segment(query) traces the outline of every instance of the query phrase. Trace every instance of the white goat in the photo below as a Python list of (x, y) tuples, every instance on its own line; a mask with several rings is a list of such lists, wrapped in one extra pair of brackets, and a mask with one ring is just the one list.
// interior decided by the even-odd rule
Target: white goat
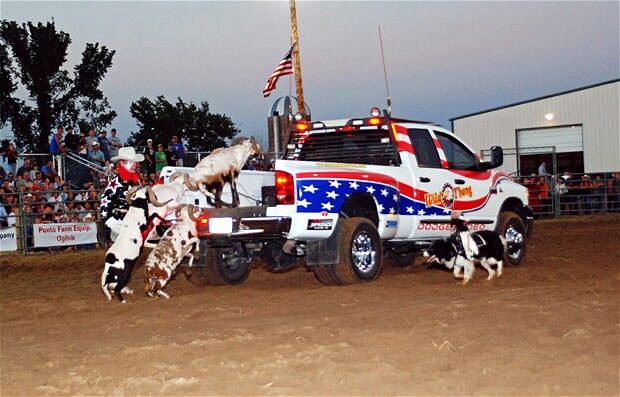
[(158, 201), (154, 193), (150, 187), (127, 191), (127, 200), (130, 205), (120, 227), (119, 235), (107, 252), (105, 258), (105, 264), (101, 279), (101, 287), (108, 300), (111, 300), (110, 289), (114, 289), (114, 293), (123, 304), (125, 301), (121, 293), (133, 294), (132, 290), (126, 287), (136, 260), (139, 257), (145, 234), (148, 233), (149, 224), (159, 224), (161, 215), (166, 215), (168, 205), (172, 199), (162, 203)]
[[(232, 142), (230, 147), (216, 149), (209, 155), (201, 160), (195, 167), (190, 176), (193, 182), (186, 184), (194, 190), (199, 190), (207, 196), (208, 203), (218, 208), (224, 205), (235, 207), (239, 206), (239, 198), (236, 186), (236, 178), (250, 155), (261, 154), (260, 149), (253, 137), (251, 138), (237, 138)], [(229, 204), (222, 202), (221, 197), (224, 186), (227, 182), (231, 185), (232, 203)], [(214, 196), (215, 202), (210, 199)]]
[(169, 295), (163, 290), (185, 256), (189, 258), (189, 265), (191, 268), (194, 258), (193, 252), (197, 246), (199, 240), (196, 236), (196, 223), (197, 217), (194, 216), (195, 206), (189, 205), (184, 208), (177, 209), (177, 222), (165, 232), (157, 246), (149, 253), (145, 266), (145, 293), (151, 297), (159, 296), (169, 299)]

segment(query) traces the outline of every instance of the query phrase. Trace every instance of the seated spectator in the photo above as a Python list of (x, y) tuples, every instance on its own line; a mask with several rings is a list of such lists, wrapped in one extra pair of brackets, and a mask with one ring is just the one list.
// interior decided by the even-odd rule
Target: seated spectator
[(81, 220), (77, 211), (73, 210), (74, 211), (69, 212), (67, 221), (68, 223), (72, 223), (81, 222)]
[(15, 178), (13, 173), (11, 172), (9, 172), (3, 182), (5, 181), (8, 182), (9, 186), (13, 188), (15, 188)]
[(8, 227), (8, 214), (4, 206), (5, 205), (0, 205), (0, 227)]
[(54, 222), (57, 223), (67, 223), (68, 218), (67, 214), (60, 210), (58, 210), (54, 212)]
[(54, 209), (53, 205), (49, 204), (44, 204), (42, 214), (43, 212), (43, 223), (54, 223)]
[(83, 208), (81, 216), (81, 219), (84, 220), (84, 216), (85, 217), (90, 214), (91, 214), (92, 217), (91, 211), (92, 213), (92, 206), (91, 202), (87, 201), (83, 202)]
[(7, 225), (8, 227), (12, 227), (17, 226), (18, 222), (19, 212), (19, 206), (17, 205), (13, 205), (8, 213), (7, 220)]
[(34, 202), (33, 203), (33, 212), (37, 214), (41, 214), (44, 213), (45, 209), (46, 202), (42, 202), (36, 201)]
[[(40, 186), (43, 181), (43, 179), (41, 171), (36, 170), (34, 173), (34, 178), (32, 178), (32, 180), (33, 184), (36, 184)], [(32, 177), (32, 175), (30, 176)]]
[(24, 172), (28, 172), (30, 175), (30, 171), (32, 170), (31, 160), (29, 158), (25, 158), (22, 167), (18, 168), (16, 174), (14, 175), (24, 175)]
[(98, 141), (94, 141), (90, 144), (92, 145), (92, 149), (89, 155), (89, 160), (99, 166), (104, 167), (105, 165), (105, 160), (104, 153), (100, 150)]
[(65, 203), (70, 201), (73, 202), (75, 198), (75, 194), (74, 191), (71, 191), (67, 189), (68, 190), (62, 190), (61, 192), (61, 196), (63, 199), (63, 200)]
[(58, 176), (54, 178), (53, 185), (54, 189), (62, 190), (67, 189), (70, 187), (65, 183), (66, 182), (59, 177), (61, 176)]
[(26, 171), (21, 174), (18, 175), (15, 184), (16, 188), (19, 190), (22, 186), (28, 189), (32, 186), (32, 182), (30, 179), (30, 173)]
[(91, 222), (95, 221), (95, 217), (94, 216), (91, 212), (87, 212), (83, 218), (82, 217), (82, 222)]
[(30, 192), (33, 194), (34, 198), (34, 201), (40, 201), (42, 198), (45, 202), (47, 201), (47, 197), (43, 197), (43, 195), (39, 186), (38, 185), (34, 185), (30, 188)]
[(73, 197), (74, 201), (79, 202), (83, 202), (85, 199), (86, 201), (87, 193), (86, 191), (80, 191)]
[(51, 196), (47, 201), (54, 206), (54, 210), (56, 211), (60, 211), (64, 210), (64, 204), (59, 191), (52, 191)]
[(15, 193), (15, 190), (13, 185), (12, 187), (9, 181), (10, 180), (5, 179), (2, 183), (2, 188), (5, 193)]
[(36, 178), (36, 173), (39, 172), (40, 174), (40, 169), (38, 164), (34, 163), (36, 164), (33, 164), (32, 168), (30, 171), (30, 179), (33, 180)]
[(82, 214), (84, 210), (83, 203), (82, 201), (75, 201), (75, 209), (79, 216), (81, 221), (83, 214)]
[(39, 188), (41, 193), (41, 197), (45, 198), (47, 201), (52, 195), (52, 190), (49, 184), (43, 183), (42, 183)]
[(54, 178), (59, 175), (58, 174), (54, 166), (53, 167), (53, 162), (52, 160), (48, 160), (46, 164), (41, 168), (41, 172), (44, 178), (49, 178), (50, 180), (54, 180)]
[(8, 214), (10, 208), (18, 203), (17, 195), (12, 191), (9, 192), (5, 191), (6, 194), (5, 194), (1, 197), (2, 201), (2, 203), (7, 211)]

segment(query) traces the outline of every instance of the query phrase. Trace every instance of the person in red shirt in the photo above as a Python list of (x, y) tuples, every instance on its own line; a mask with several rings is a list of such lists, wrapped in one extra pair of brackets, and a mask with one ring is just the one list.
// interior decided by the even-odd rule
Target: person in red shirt
[(113, 242), (118, 235), (122, 221), (129, 206), (126, 199), (126, 193), (132, 187), (141, 185), (138, 171), (140, 162), (144, 161), (144, 155), (136, 153), (134, 147), (121, 147), (117, 156), (112, 157), (112, 161), (117, 162), (117, 176), (111, 179), (103, 193), (100, 208), (102, 221), (110, 231), (110, 238)]

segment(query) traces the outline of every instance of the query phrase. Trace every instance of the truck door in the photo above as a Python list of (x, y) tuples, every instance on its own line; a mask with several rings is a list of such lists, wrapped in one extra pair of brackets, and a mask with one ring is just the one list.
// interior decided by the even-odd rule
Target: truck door
[(453, 210), (460, 210), (470, 223), (470, 229), (479, 230), (493, 223), (495, 211), (487, 204), (489, 200), (492, 177), (491, 171), (479, 171), (479, 162), (473, 151), (452, 134), (434, 128), (433, 132), (440, 146), (439, 153), (442, 158), (443, 178), (442, 191), (444, 195), (444, 206)]
[(408, 128), (408, 134), (416, 164), (409, 165), (413, 171), (413, 188), (411, 192), (401, 189), (401, 201), (400, 210), (401, 218), (412, 217), (411, 227), (408, 238), (435, 238), (447, 236), (449, 228), (450, 212), (443, 204), (441, 193), (446, 180), (446, 171), (443, 167), (439, 152), (437, 148), (437, 143), (430, 130), (423, 128)]

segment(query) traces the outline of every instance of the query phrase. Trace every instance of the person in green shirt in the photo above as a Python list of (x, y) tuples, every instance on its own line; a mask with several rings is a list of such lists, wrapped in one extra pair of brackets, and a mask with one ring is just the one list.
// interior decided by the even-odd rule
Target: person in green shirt
[(167, 165), (167, 160), (166, 155), (163, 144), (158, 144), (157, 151), (155, 152), (156, 172), (159, 176), (159, 174), (163, 168)]

